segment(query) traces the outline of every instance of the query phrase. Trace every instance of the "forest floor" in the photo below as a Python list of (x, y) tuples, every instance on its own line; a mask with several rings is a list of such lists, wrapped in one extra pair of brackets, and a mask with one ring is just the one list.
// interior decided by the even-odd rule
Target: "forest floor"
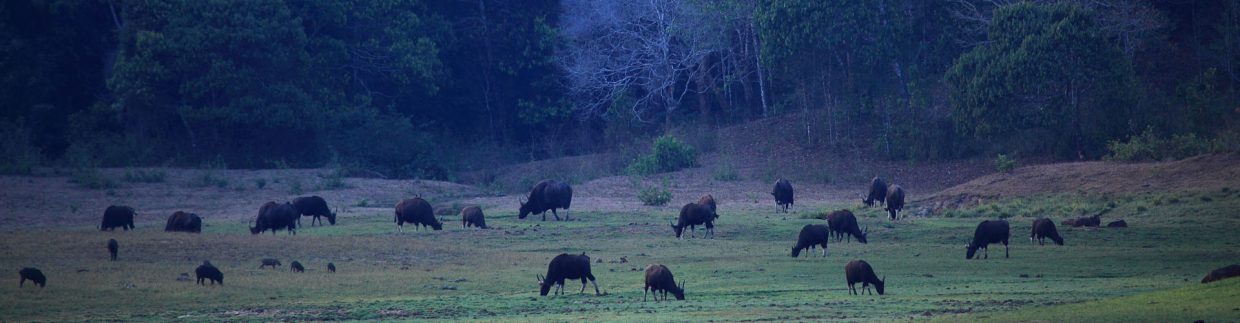
[[(430, 181), (334, 177), (329, 170), (262, 170), (102, 169), (99, 176), (116, 179), (112, 188), (88, 189), (67, 173), (46, 170), (39, 176), (0, 176), (0, 268), (38, 267), (49, 277), (47, 288), (18, 288), (17, 274), (0, 275), (0, 321), (122, 320), (168, 321), (417, 319), (522, 321), (777, 320), (892, 320), (915, 319), (1027, 321), (1100, 320), (1127, 321), (1240, 320), (1240, 279), (1204, 285), (1197, 283), (1206, 272), (1240, 260), (1240, 213), (1240, 180), (1237, 155), (1214, 155), (1173, 162), (1135, 164), (1100, 162), (1032, 165), (1007, 174), (987, 174), (985, 161), (887, 165), (870, 170), (896, 178), (912, 193), (906, 219), (889, 222), (878, 209), (861, 208), (858, 197), (870, 175), (841, 176), (825, 182), (788, 175), (797, 188), (797, 203), (791, 213), (775, 213), (767, 175), (759, 167), (719, 166), (723, 158), (706, 156), (703, 167), (642, 179), (610, 175), (577, 182), (571, 221), (517, 220), (516, 205), (522, 194), (489, 187)], [(246, 228), (261, 203), (303, 195), (321, 195), (341, 211), (338, 226), (311, 227), (306, 219), (297, 235), (250, 235)], [(790, 258), (789, 251), (798, 231), (830, 209), (852, 208), (869, 229), (869, 244), (832, 241), (828, 257)], [(442, 216), (444, 231), (395, 231), (391, 209), (397, 199), (421, 195), (440, 208), (454, 211), (465, 205), (482, 205), (492, 230), (462, 229), (455, 214)], [(577, 294), (578, 284), (569, 281), (566, 296), (538, 297), (535, 274), (544, 274), (548, 260), (558, 253), (589, 254), (603, 295)], [(676, 240), (667, 224), (681, 205), (709, 192), (721, 202), (716, 238)], [(1025, 236), (1036, 217), (1066, 218), (1108, 210), (1102, 221), (1126, 219), (1129, 229), (1060, 228), (1067, 245), (1032, 245)], [(1005, 218), (1012, 222), (1011, 258), (1004, 258), (1003, 246), (991, 246), (997, 258), (965, 261), (964, 247), (980, 219)], [(642, 302), (642, 269), (650, 263), (664, 263), (687, 285), (687, 301)], [(889, 280), (886, 295), (849, 296), (846, 291), (842, 266), (852, 259), (864, 259)], [(112, 203), (130, 205), (140, 211), (135, 231), (98, 232), (96, 228), (102, 210)], [(164, 217), (178, 209), (199, 213), (206, 223), (203, 234), (163, 233)], [(203, 287), (174, 279), (208, 259), (225, 273), (225, 287)], [(666, 206), (643, 206), (636, 198), (637, 187), (665, 182), (675, 198)], [(306, 264), (306, 273), (258, 269), (259, 259), (269, 257)], [(108, 262), (103, 242), (112, 237), (121, 242), (120, 261)], [(739, 176), (713, 176), (727, 167), (738, 170)], [(340, 270), (334, 274), (324, 271), (330, 261)]]

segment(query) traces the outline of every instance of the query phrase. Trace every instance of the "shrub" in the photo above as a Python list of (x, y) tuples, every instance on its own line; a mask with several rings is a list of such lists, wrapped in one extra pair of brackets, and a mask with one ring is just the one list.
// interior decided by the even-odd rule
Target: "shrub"
[(265, 178), (257, 178), (253, 180), (257, 189), (264, 189), (267, 183), (267, 179)]
[(17, 122), (0, 122), (0, 174), (30, 174), (33, 170), (42, 160), (42, 152), (32, 144), (32, 133), (20, 120)]
[(736, 181), (740, 179), (737, 171), (729, 164), (725, 164), (715, 170), (712, 174), (713, 179), (717, 181)]
[(161, 183), (165, 181), (166, 173), (162, 171), (131, 170), (126, 172), (122, 179), (124, 182), (145, 183)]
[(301, 180), (297, 178), (294, 178), (289, 181), (290, 194), (297, 195), (304, 193)]
[(684, 168), (696, 166), (697, 151), (691, 146), (671, 136), (665, 135), (656, 139), (650, 154), (638, 157), (628, 168), (628, 172), (634, 174), (648, 175), (658, 173), (675, 171)]
[(1111, 140), (1107, 146), (1109, 153), (1103, 159), (1115, 161), (1150, 161), (1175, 160), (1208, 153), (1229, 152), (1240, 151), (1240, 135), (1233, 131), (1221, 133), (1212, 139), (1203, 138), (1191, 133), (1187, 134), (1177, 134), (1167, 138), (1156, 135), (1152, 127), (1147, 127), (1140, 135), (1134, 136), (1127, 141)]
[(77, 168), (72, 171), (70, 181), (91, 189), (113, 189), (119, 187), (119, 183), (115, 180), (103, 174), (95, 168)]
[(639, 189), (638, 196), (639, 200), (643, 202), (644, 205), (653, 206), (662, 206), (667, 204), (672, 199), (673, 195), (666, 188), (667, 184), (666, 180), (661, 187), (643, 187)]
[(201, 188), (213, 186), (219, 188), (223, 188), (227, 187), (229, 183), (227, 179), (216, 175), (214, 171), (208, 170), (191, 179), (187, 186), (193, 188)]
[(1015, 169), (1016, 165), (1016, 160), (1004, 154), (998, 154), (994, 162), (995, 169), (999, 172), (1006, 173), (1010, 173)]

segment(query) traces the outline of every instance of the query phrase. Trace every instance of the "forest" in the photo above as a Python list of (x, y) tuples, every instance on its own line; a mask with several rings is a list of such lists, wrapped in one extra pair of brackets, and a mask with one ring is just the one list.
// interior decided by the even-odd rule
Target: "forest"
[(39, 166), (92, 167), (153, 166), (251, 168), (297, 168), (348, 165), (393, 177), (444, 179), (480, 159), (494, 165), (612, 151), (635, 145), (648, 145), (654, 137), (723, 127), (779, 116), (803, 114), (795, 127), (802, 147), (831, 150), (870, 149), (883, 159), (917, 161), (1013, 155), (1084, 161), (1133, 155), (1123, 143), (1168, 141), (1163, 149), (1238, 150), (1237, 118), (1240, 114), (1240, 2), (1224, 0), (1082, 0), (1008, 1), (1003, 0), (753, 1), (740, 0), (454, 1), (386, 0), (344, 1), (13, 0), (0, 5), (0, 172), (19, 175)]

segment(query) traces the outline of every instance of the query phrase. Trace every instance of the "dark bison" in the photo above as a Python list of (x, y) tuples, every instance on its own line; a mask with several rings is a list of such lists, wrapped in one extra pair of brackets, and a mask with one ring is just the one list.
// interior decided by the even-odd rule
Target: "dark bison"
[(101, 231), (110, 231), (117, 227), (119, 227), (127, 231), (134, 228), (134, 218), (136, 213), (133, 208), (126, 206), (119, 206), (113, 205), (108, 207), (105, 211), (100, 228)]
[(825, 225), (818, 225), (810, 224), (803, 227), (799, 234), (796, 244), (792, 248), (791, 257), (798, 257), (802, 250), (807, 249), (811, 251), (817, 246), (821, 246), (823, 257), (827, 256), (828, 241), (830, 233), (829, 228)]
[(292, 261), (290, 264), (290, 269), (292, 272), (303, 273), (305, 269), (303, 265), (300, 262), (296, 261)]
[(674, 231), (677, 238), (682, 240), (683, 229), (690, 228), (692, 236), (696, 238), (695, 231), (696, 225), (704, 225), (706, 229), (706, 233), (704, 237), (709, 235), (712, 239), (714, 235), (714, 227), (713, 222), (715, 218), (712, 211), (706, 206), (696, 203), (688, 203), (682, 207), (678, 218), (678, 222), (674, 223), (669, 222)]
[(255, 226), (250, 228), (251, 234), (260, 234), (267, 230), (271, 230), (274, 236), (279, 229), (286, 229), (290, 235), (295, 235), (296, 231), (297, 221), (300, 216), (297, 211), (290, 203), (278, 204), (274, 202), (267, 202), (260, 208), (258, 216), (255, 221)]
[(565, 219), (570, 219), (569, 210), (572, 199), (572, 190), (569, 184), (547, 179), (539, 182), (531, 189), (526, 202), (520, 202), (519, 215), (519, 219), (524, 219), (530, 214), (541, 214), (545, 222), (545, 212), (550, 210), (557, 221), (560, 220), (556, 211), (558, 207), (566, 210), (566, 215)]
[(403, 233), (403, 223), (413, 223), (415, 230), (424, 227), (429, 226), (434, 230), (442, 230), (442, 225), (434, 215), (433, 209), (429, 203), (420, 197), (403, 200), (396, 205), (395, 210), (395, 221), (398, 226), (399, 231)]
[(336, 272), (336, 268), (334, 264), (335, 263), (329, 263), (327, 266), (328, 271), (332, 273), (334, 273)]
[(282, 266), (282, 264), (279, 260), (270, 258), (263, 258), (265, 259), (261, 259), (261, 263), (259, 269), (263, 269), (264, 267), (268, 267), (268, 266), (274, 269), (279, 266)]
[(643, 301), (647, 300), (647, 293), (653, 291), (655, 294), (656, 301), (659, 301), (659, 293), (662, 292), (663, 296), (663, 300), (666, 300), (667, 293), (671, 292), (677, 300), (684, 300), (684, 293), (683, 284), (677, 285), (674, 279), (672, 272), (665, 266), (661, 264), (652, 264), (647, 267), (645, 273), (645, 284), (643, 297)]
[(1067, 226), (1078, 227), (1099, 227), (1101, 223), (1101, 216), (1106, 212), (1101, 212), (1089, 217), (1083, 217), (1072, 219), (1066, 219), (1060, 223)]
[(212, 286), (217, 282), (221, 285), (223, 285), (223, 276), (222, 272), (208, 261), (204, 261), (202, 265), (199, 266), (194, 270), (197, 278), (197, 284), (204, 285), (206, 280), (210, 280)]
[(1044, 245), (1044, 238), (1050, 238), (1056, 245), (1063, 245), (1063, 239), (1059, 234), (1054, 224), (1050, 219), (1044, 218), (1040, 218), (1033, 221), (1032, 230), (1030, 238), (1031, 242), (1036, 239), (1039, 245)]
[(20, 279), (19, 284), (19, 288), (24, 287), (24, 283), (26, 280), (30, 280), (41, 288), (45, 287), (46, 282), (46, 278), (40, 270), (36, 268), (31, 268), (22, 268), (19, 272)]
[(1232, 265), (1216, 269), (1212, 271), (1204, 277), (1201, 281), (1201, 283), (1208, 283), (1224, 279), (1235, 277), (1240, 277), (1240, 264), (1234, 264)]
[(707, 207), (711, 211), (712, 217), (716, 219), (719, 217), (717, 213), (717, 204), (715, 200), (712, 195), (708, 194), (701, 197), (696, 203), (703, 206)]
[(868, 207), (872, 207), (875, 203), (884, 204), (886, 198), (888, 186), (886, 182), (879, 177), (874, 177), (870, 183), (868, 195), (863, 198), (863, 203)]
[(118, 252), (119, 245), (117, 240), (113, 239), (109, 239), (107, 242), (107, 249), (110, 255), (110, 261), (116, 261)]
[(772, 192), (771, 193), (775, 198), (777, 205), (777, 211), (788, 212), (788, 208), (794, 204), (794, 191), (792, 186), (788, 180), (781, 178), (776, 181)]
[(994, 243), (1002, 243), (1005, 247), (1005, 258), (1008, 258), (1008, 243), (1010, 230), (1008, 222), (1004, 220), (984, 220), (977, 227), (972, 241), (967, 247), (967, 252), (966, 259), (972, 259), (979, 248), (986, 250), (985, 258), (988, 258), (988, 245)]
[(854, 284), (859, 282), (863, 284), (862, 294), (868, 290), (868, 286), (873, 284), (879, 295), (884, 295), (885, 277), (880, 280), (870, 265), (866, 262), (862, 260), (854, 260), (846, 264), (845, 268), (847, 281), (850, 294), (861, 295), (856, 290)]
[(463, 228), (467, 228), (471, 225), (485, 230), (487, 227), (485, 220), (485, 216), (480, 207), (476, 206), (470, 206), (465, 208), (461, 212), (462, 222)]
[(170, 232), (183, 232), (200, 233), (202, 226), (202, 219), (197, 214), (178, 211), (168, 217), (167, 222), (165, 227), (165, 231)]
[(886, 198), (886, 209), (889, 213), (889, 217), (892, 221), (898, 219), (898, 212), (901, 211), (904, 205), (905, 193), (901, 186), (893, 184), (888, 187)]
[[(312, 221), (312, 227), (317, 221), (320, 226), (322, 222), (321, 217), (326, 217), (331, 226), (336, 224), (336, 212), (331, 211), (326, 201), (322, 198), (318, 196), (310, 196), (308, 197), (297, 197), (292, 202), (294, 208), (298, 211), (301, 216), (313, 216)], [(298, 221), (301, 221), (299, 216)]]
[(556, 294), (562, 294), (565, 280), (573, 280), (580, 279), (582, 283), (581, 293), (584, 293), (587, 280), (593, 285), (596, 291), (596, 295), (600, 293), (594, 276), (592, 275), (590, 267), (590, 258), (583, 253), (580, 255), (572, 255), (564, 253), (553, 258), (549, 264), (547, 273), (545, 277), (539, 276), (538, 280), (540, 287), (540, 296), (546, 296), (554, 284), (557, 287)]
[(837, 242), (847, 237), (850, 243), (852, 237), (856, 237), (860, 243), (867, 243), (866, 237), (868, 233), (868, 226), (864, 229), (860, 228), (858, 224), (857, 219), (853, 213), (848, 209), (831, 212), (827, 217), (828, 227), (835, 238)]

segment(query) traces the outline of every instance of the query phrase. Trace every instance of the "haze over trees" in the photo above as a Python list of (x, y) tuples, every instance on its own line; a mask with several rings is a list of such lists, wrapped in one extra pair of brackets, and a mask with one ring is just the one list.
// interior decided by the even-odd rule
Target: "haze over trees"
[(1062, 0), (1058, 1), (940, 0), (825, 1), (663, 0), (421, 1), (415, 0), (325, 1), (19, 0), (0, 3), (0, 167), (6, 173), (28, 172), (34, 165), (105, 166), (222, 164), (231, 167), (318, 167), (330, 163), (348, 164), (399, 177), (445, 178), (471, 160), (471, 151), (494, 151), (493, 162), (502, 163), (601, 152), (687, 129), (712, 128), (790, 114), (804, 114), (794, 123), (804, 148), (866, 150), (888, 159), (926, 160), (986, 156), (999, 152), (1097, 160), (1108, 153), (1108, 143), (1144, 134), (1154, 137), (1235, 138), (1240, 106), (1240, 3), (1229, 1)]

